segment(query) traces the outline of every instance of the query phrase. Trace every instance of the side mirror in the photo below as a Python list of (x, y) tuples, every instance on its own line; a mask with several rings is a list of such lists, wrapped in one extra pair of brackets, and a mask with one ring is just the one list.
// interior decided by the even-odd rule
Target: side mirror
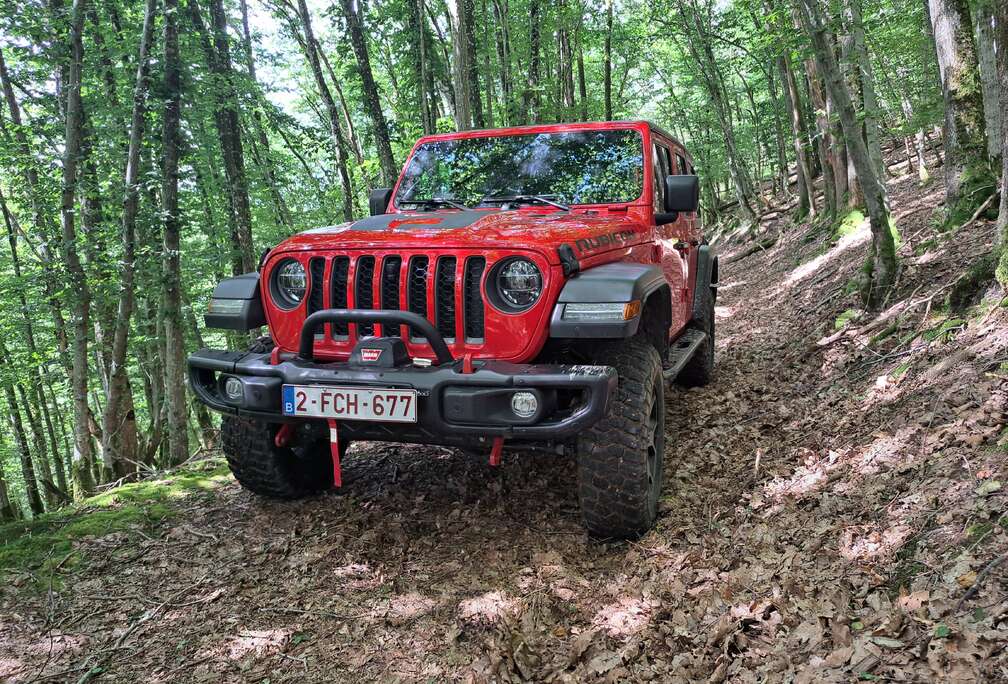
[(377, 188), (371, 190), (369, 196), (369, 203), (370, 215), (374, 216), (386, 214), (387, 210), (392, 194), (392, 188)]
[(664, 208), (666, 212), (696, 212), (699, 205), (699, 181), (697, 175), (670, 175), (665, 177), (665, 187)]

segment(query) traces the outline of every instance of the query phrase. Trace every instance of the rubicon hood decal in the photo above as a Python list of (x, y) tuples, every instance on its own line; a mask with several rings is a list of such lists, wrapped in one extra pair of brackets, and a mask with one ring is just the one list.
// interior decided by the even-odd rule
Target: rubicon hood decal
[(635, 235), (633, 231), (625, 230), (589, 237), (581, 238), (575, 241), (575, 245), (579, 253), (583, 255), (592, 252), (622, 245), (631, 241)]

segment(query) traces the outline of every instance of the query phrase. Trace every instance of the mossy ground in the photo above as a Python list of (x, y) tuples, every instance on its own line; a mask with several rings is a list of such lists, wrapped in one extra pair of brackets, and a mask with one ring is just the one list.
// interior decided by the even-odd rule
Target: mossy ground
[(48, 578), (55, 566), (68, 567), (81, 561), (74, 549), (74, 541), (138, 529), (150, 534), (176, 511), (173, 503), (199, 492), (212, 491), (230, 478), (226, 465), (218, 459), (196, 463), (173, 472), (160, 479), (127, 484), (79, 502), (68, 508), (41, 515), (33, 519), (0, 525), (0, 572), (25, 572)]

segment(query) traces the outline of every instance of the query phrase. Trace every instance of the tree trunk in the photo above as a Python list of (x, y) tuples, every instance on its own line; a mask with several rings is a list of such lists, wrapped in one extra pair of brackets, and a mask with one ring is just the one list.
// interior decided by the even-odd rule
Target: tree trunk
[[(1000, 258), (996, 271), (996, 275), (1004, 290), (1008, 291), (1008, 116), (1002, 116), (1001, 123), (1002, 155), (1001, 199), (997, 233), (999, 238)], [(1008, 49), (1000, 49), (997, 55), (997, 67), (999, 75), (1001, 101), (1008, 104)], [(1008, 3), (1002, 2), (996, 6), (997, 43), (1001, 46), (1008, 46)]]
[(343, 192), (343, 210), (344, 220), (349, 221), (353, 220), (353, 189), (347, 165), (345, 140), (339, 119), (340, 115), (328, 85), (326, 84), (319, 57), (319, 50), (312, 27), (310, 14), (305, 0), (298, 0), (298, 11), (304, 36), (302, 47), (305, 52), (328, 116)]
[(993, 186), (993, 172), (988, 162), (982, 95), (978, 74), (979, 69), (967, 0), (929, 0), (929, 4), (945, 107), (945, 127), (944, 131), (946, 203), (947, 219), (950, 225), (961, 223), (988, 197), (981, 195)]
[(462, 22), (460, 29), (463, 37), (466, 56), (465, 64), (467, 71), (468, 92), (474, 127), (479, 128), (487, 127), (482, 104), (475, 36), (475, 19), (474, 0), (458, 0), (460, 4), (460, 18)]
[[(417, 105), (420, 117), (421, 129), (424, 135), (431, 135), (435, 130), (435, 118), (432, 111), (431, 93), (429, 85), (430, 79), (429, 50), (426, 25), (426, 15), (424, 7), (424, 0), (407, 0), (409, 7), (408, 19), (410, 31), (417, 49), (409, 54), (414, 57), (413, 64), (414, 76), (416, 83)], [(502, 70), (502, 80), (506, 77)]]
[(163, 315), (166, 346), (165, 378), (168, 413), (169, 464), (175, 465), (183, 462), (189, 457), (183, 327), (181, 304), (180, 232), (181, 226), (178, 198), (179, 166), (181, 137), (180, 132), (181, 94), (179, 44), (176, 22), (178, 0), (165, 0), (164, 15), (164, 95), (165, 101), (162, 141), (163, 155), (162, 175), (163, 259), (164, 296)]
[(613, 120), (612, 91), (612, 47), (613, 25), (613, 0), (607, 0), (606, 21), (606, 31), (604, 41), (604, 118), (607, 122)]
[[(243, 272), (253, 271), (257, 263), (251, 228), (251, 213), (236, 90), (227, 34), (227, 19), (222, 0), (210, 0), (211, 19), (213, 30), (213, 40), (216, 57), (209, 65), (224, 87), (218, 105), (221, 127), (221, 144), (225, 162), (225, 170), (234, 207), (237, 224), (238, 244), (241, 254)], [(190, 0), (194, 5), (196, 0)]]
[(863, 123), (864, 136), (872, 162), (879, 180), (883, 185), (886, 175), (881, 149), (879, 125), (880, 109), (873, 71), (867, 48), (863, 19), (862, 0), (846, 0), (850, 19), (853, 38), (853, 48), (861, 86), (864, 118)]
[[(292, 228), (294, 224), (288, 207), (281, 193), (270, 151), (270, 145), (259, 106), (252, 109), (253, 121), (262, 155), (261, 166), (273, 200), (279, 225), (288, 228)], [(259, 87), (252, 47), (248, 16), (248, 5), (247, 0), (240, 0), (240, 8), (242, 16), (243, 42), (249, 79), (258, 92)]]
[(1008, 49), (1008, 45), (996, 41), (995, 10), (995, 0), (978, 0), (974, 6), (974, 23), (979, 72), (981, 82), (989, 157), (993, 161), (1000, 161), (1002, 145), (1001, 121), (1004, 109), (1008, 106), (1008, 102), (1001, 99), (996, 54), (997, 50)]
[(826, 36), (826, 25), (818, 5), (818, 0), (801, 0), (800, 13), (802, 22), (811, 39), (817, 67), (836, 106), (850, 155), (863, 188), (873, 237), (872, 252), (865, 269), (861, 292), (862, 300), (868, 305), (874, 305), (882, 301), (893, 285), (896, 268), (895, 245), (889, 226), (889, 214), (886, 206), (884, 189), (875, 174), (852, 100), (831, 45)]
[(147, 0), (136, 71), (123, 188), (123, 205), (121, 235), (123, 255), (119, 276), (120, 286), (112, 343), (108, 400), (102, 416), (103, 454), (107, 470), (116, 478), (126, 477), (136, 472), (139, 446), (132, 390), (126, 363), (129, 332), (135, 299), (136, 222), (139, 205), (139, 181), (149, 75), (149, 56), (156, 10), (156, 0)]
[(82, 119), (81, 82), (83, 62), (82, 32), (87, 0), (74, 0), (70, 32), (70, 45), (71, 55), (66, 88), (67, 100), (66, 129), (64, 146), (62, 196), (61, 207), (62, 249), (71, 287), (73, 343), (71, 378), (74, 408), (75, 457), (73, 461), (75, 496), (79, 498), (90, 495), (95, 485), (92, 475), (94, 453), (88, 423), (90, 412), (88, 401), (88, 350), (90, 295), (87, 279), (78, 253), (74, 202), (77, 185), (77, 170), (81, 146)]
[(584, 57), (584, 17), (582, 11), (579, 15), (579, 21), (578, 30), (576, 38), (577, 46), (577, 73), (580, 116), (582, 121), (589, 121), (589, 103), (587, 94), (587, 90)]
[(13, 389), (10, 384), (4, 383), (4, 390), (10, 423), (14, 436), (30, 510), (35, 516), (44, 512), (43, 502), (39, 490), (37, 477), (32, 459), (16, 397)]
[(797, 190), (799, 201), (799, 217), (814, 216), (815, 207), (814, 202), (815, 197), (811, 171), (806, 151), (806, 146), (808, 138), (805, 128), (799, 91), (790, 62), (790, 58), (786, 55), (781, 55), (777, 61), (782, 80), (785, 102), (789, 115), (796, 158), (797, 172)]
[(371, 119), (384, 184), (390, 187), (396, 180), (398, 173), (391, 148), (388, 126), (381, 108), (380, 97), (370, 64), (368, 49), (356, 0), (342, 0), (342, 6), (350, 41), (355, 54), (362, 86), (364, 103)]
[(541, 119), (540, 72), (540, 0), (529, 0), (528, 8), (529, 14), (529, 56), (529, 71), (525, 97), (525, 106), (529, 123), (539, 123)]
[(9, 489), (4, 471), (2, 462), (0, 462), (0, 521), (12, 521), (17, 520), (20, 516), (19, 512), (12, 501), (9, 495)]

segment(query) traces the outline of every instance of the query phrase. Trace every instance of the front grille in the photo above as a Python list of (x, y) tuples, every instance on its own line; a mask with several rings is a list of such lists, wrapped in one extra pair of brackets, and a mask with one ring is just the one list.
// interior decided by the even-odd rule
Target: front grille
[(466, 260), (464, 279), (464, 315), (465, 337), (469, 339), (482, 339), (484, 335), (484, 305), (481, 288), (481, 280), (485, 265), (485, 259), (481, 257), (471, 257)]
[(454, 338), (456, 325), (455, 316), (456, 307), (455, 296), (455, 283), (456, 257), (439, 257), (437, 263), (435, 287), (436, 291), (436, 326), (441, 335), (448, 340)]
[[(408, 284), (407, 288), (408, 310), (428, 319), (427, 294), (427, 284), (429, 260), (428, 256), (415, 256), (410, 259), (408, 267)], [(411, 327), (410, 332), (411, 339), (418, 337), (419, 333)]]
[[(332, 259), (332, 271), (330, 277), (330, 307), (336, 309), (346, 309), (348, 304), (347, 290), (350, 260), (347, 256), (339, 256)], [(332, 334), (337, 337), (346, 337), (349, 333), (348, 324), (344, 322), (332, 323)]]
[[(481, 282), (486, 270), (486, 259), (480, 255), (461, 259), (454, 256), (393, 255), (332, 256), (329, 265), (328, 304), (324, 305), (322, 299), (325, 258), (313, 257), (309, 260), (312, 282), (309, 294), (309, 313), (324, 308), (341, 308), (407, 310), (428, 319), (447, 341), (482, 342), (485, 332), (485, 310)], [(336, 344), (347, 343), (351, 326), (344, 322), (331, 324), (332, 339)], [(358, 324), (356, 336), (376, 335), (376, 324)], [(387, 336), (403, 336), (402, 326), (385, 326), (380, 333)], [(416, 343), (424, 340), (418, 330), (409, 329), (410, 339)], [(459, 321), (457, 314), (460, 308), (462, 314)]]
[(307, 312), (309, 315), (324, 308), (323, 301), (323, 285), (325, 262), (323, 258), (316, 257), (309, 260), (309, 273), (310, 279), (307, 308)]
[[(374, 309), (373, 292), (373, 284), (375, 257), (371, 256), (364, 256), (357, 259), (357, 268), (355, 280), (355, 308), (362, 309)], [(369, 336), (374, 335), (374, 326), (370, 324), (359, 324), (359, 336)]]
[[(402, 258), (398, 256), (386, 256), (383, 262), (381, 280), (381, 309), (396, 310), (401, 309), (399, 288), (400, 282), (400, 273)], [(385, 336), (400, 336), (400, 326), (383, 326), (382, 331)]]

